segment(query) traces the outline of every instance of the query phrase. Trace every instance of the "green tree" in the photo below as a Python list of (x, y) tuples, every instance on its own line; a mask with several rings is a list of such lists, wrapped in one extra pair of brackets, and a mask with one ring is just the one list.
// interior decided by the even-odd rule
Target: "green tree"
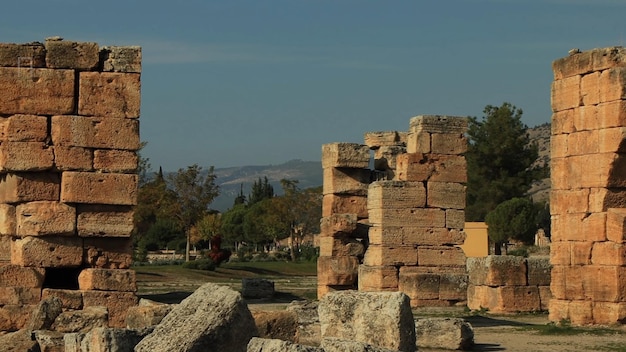
[(222, 214), (215, 212), (205, 214), (195, 225), (196, 229), (201, 240), (210, 241), (212, 237), (218, 235), (220, 232), (222, 224)]
[(537, 222), (540, 208), (533, 204), (532, 201), (526, 198), (513, 198), (499, 204), (495, 209), (487, 214), (485, 221), (488, 226), (488, 235), (490, 240), (495, 246), (495, 254), (501, 254), (501, 244), (513, 239), (520, 241), (526, 244), (532, 244), (534, 240), (534, 236), (539, 227)]
[(219, 187), (215, 183), (216, 176), (214, 173), (214, 168), (210, 167), (207, 173), (203, 175), (202, 167), (195, 164), (184, 169), (180, 168), (176, 174), (170, 175), (169, 179), (177, 199), (177, 206), (174, 213), (187, 237), (185, 260), (189, 261), (190, 240), (191, 230), (195, 223), (205, 215), (209, 209), (209, 205), (219, 193)]
[(248, 205), (252, 205), (265, 199), (268, 199), (274, 197), (274, 191), (273, 187), (269, 182), (269, 181), (266, 175), (263, 179), (259, 178), (258, 181), (255, 181), (252, 186), (252, 191), (248, 198)]
[(245, 204), (237, 204), (223, 214), (221, 218), (221, 231), (225, 241), (234, 244), (234, 249), (237, 250), (241, 242), (245, 240), (244, 225), (244, 218), (248, 209)]
[(466, 217), (468, 221), (483, 221), (486, 215), (499, 204), (511, 198), (525, 196), (533, 181), (540, 179), (544, 174), (544, 169), (531, 167), (538, 157), (537, 145), (530, 143), (526, 125), (521, 122), (522, 111), (509, 103), (504, 102), (500, 107), (487, 105), (484, 110), (484, 117), (480, 121), (474, 117), (469, 120), (468, 136), (469, 140), (468, 149), (466, 154), (468, 173)]
[[(184, 233), (180, 227), (179, 223), (175, 219), (167, 218), (159, 218), (148, 230), (142, 238), (140, 239), (138, 247), (142, 249), (152, 251), (165, 248), (171, 243), (183, 238)], [(171, 249), (178, 249), (176, 248), (168, 248)]]
[(288, 224), (281, 221), (280, 215), (277, 209), (279, 198), (268, 198), (255, 203), (248, 207), (247, 211), (244, 217), (244, 222), (243, 226), (246, 240), (251, 242), (256, 245), (261, 244), (265, 244), (282, 239), (288, 236), (289, 230)]

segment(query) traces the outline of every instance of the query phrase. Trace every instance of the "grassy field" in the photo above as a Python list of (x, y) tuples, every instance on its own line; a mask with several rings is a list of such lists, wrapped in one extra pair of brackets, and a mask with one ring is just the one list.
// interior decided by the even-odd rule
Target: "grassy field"
[(274, 282), (276, 293), (274, 300), (288, 302), (298, 299), (316, 299), (316, 262), (237, 262), (223, 264), (214, 271), (206, 271), (186, 269), (179, 265), (140, 266), (134, 267), (137, 274), (138, 296), (165, 303), (177, 303), (189, 295), (204, 283), (210, 282), (228, 286), (236, 290), (241, 290), (241, 282), (243, 278), (264, 278)]

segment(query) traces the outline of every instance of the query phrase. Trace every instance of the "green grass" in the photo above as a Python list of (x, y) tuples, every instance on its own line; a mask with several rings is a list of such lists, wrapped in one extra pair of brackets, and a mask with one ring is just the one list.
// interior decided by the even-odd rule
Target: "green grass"
[(607, 328), (595, 327), (576, 327), (564, 322), (563, 323), (557, 324), (551, 323), (543, 325), (526, 325), (519, 328), (521, 330), (534, 331), (542, 335), (582, 335), (582, 334), (599, 336), (616, 335), (626, 335), (626, 333), (620, 330)]
[(626, 352), (626, 343), (609, 343), (609, 344), (602, 346), (598, 346), (595, 350), (602, 351), (625, 352)]

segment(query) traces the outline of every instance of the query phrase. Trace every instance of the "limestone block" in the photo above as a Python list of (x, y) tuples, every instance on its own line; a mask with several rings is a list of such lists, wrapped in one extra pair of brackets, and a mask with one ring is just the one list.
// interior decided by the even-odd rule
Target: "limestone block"
[(551, 176), (551, 192), (558, 190), (567, 190), (572, 189), (570, 181), (570, 167), (569, 158), (551, 158), (550, 162)]
[(141, 329), (158, 325), (162, 320), (171, 310), (174, 306), (167, 304), (156, 303), (148, 304), (143, 303), (144, 299), (139, 299), (139, 305), (130, 307), (128, 308), (126, 320), (126, 328), (131, 329)]
[(35, 340), (36, 340), (42, 352), (49, 352), (66, 351), (65, 342), (63, 333), (45, 330), (36, 330), (34, 333)]
[(387, 246), (377, 245), (369, 245), (366, 251), (363, 260), (363, 265), (374, 266), (405, 265), (418, 265), (418, 251), (414, 245)]
[(623, 140), (626, 139), (626, 127), (613, 127), (609, 128), (604, 128), (598, 131), (598, 153), (607, 153), (611, 152), (616, 153), (622, 153), (626, 152), (626, 145), (624, 145)]
[(15, 239), (11, 245), (11, 264), (32, 267), (76, 267), (81, 265), (83, 260), (83, 250), (82, 246), (83, 242), (81, 238), (73, 237), (65, 237), (48, 236), (44, 237), (26, 237), (22, 239)]
[(322, 167), (325, 168), (337, 167), (350, 168), (359, 168), (364, 169), (368, 168), (370, 160), (369, 146), (353, 143), (331, 143), (322, 145)]
[(103, 116), (119, 118), (138, 118), (140, 114), (140, 74), (136, 73), (98, 72), (81, 72), (79, 79), (79, 89), (78, 114), (86, 116)]
[(592, 57), (593, 61), (593, 70), (598, 71), (606, 69), (617, 66), (624, 66), (624, 48), (620, 46), (612, 46), (614, 47), (598, 48), (590, 50)]
[(51, 130), (52, 142), (56, 146), (96, 148), (126, 150), (134, 151), (139, 149), (140, 145), (139, 134), (139, 121), (135, 119), (116, 119), (106, 115), (106, 117), (94, 116), (90, 117), (71, 115), (64, 115), (60, 116), (52, 116), (51, 123)]
[(348, 290), (356, 290), (357, 286), (356, 281), (354, 284), (346, 285), (332, 285), (318, 284), (317, 289), (317, 298), (320, 299), (327, 294), (331, 292), (341, 291)]
[(540, 304), (539, 291), (537, 286), (503, 286), (497, 287), (498, 301), (498, 306), (493, 308), (489, 308), (493, 313), (502, 312), (531, 312), (540, 310)]
[(135, 270), (115, 269), (102, 269), (88, 268), (81, 271), (78, 277), (79, 290), (115, 291), (124, 292), (136, 292), (137, 288)]
[(608, 208), (607, 211), (607, 221), (606, 223), (607, 239), (612, 242), (621, 244), (626, 242), (626, 208)]
[(589, 325), (594, 323), (593, 316), (593, 302), (585, 300), (583, 301), (575, 300), (569, 302), (568, 307), (569, 317), (571, 324), (576, 325)]
[(590, 299), (590, 292), (585, 292), (585, 288), (583, 286), (583, 277), (588, 276), (589, 269), (584, 266), (553, 266), (551, 273), (551, 284), (550, 286), (553, 297), (557, 299)]
[(449, 229), (457, 229), (459, 232), (465, 225), (465, 211), (456, 209), (445, 209), (446, 217), (446, 227)]
[(138, 157), (136, 152), (127, 150), (101, 149), (103, 150), (95, 150), (93, 163), (94, 169), (101, 172), (122, 173), (134, 173), (137, 171), (138, 163)]
[(462, 302), (467, 300), (468, 275), (463, 268), (454, 272), (444, 272), (440, 273), (439, 288), (439, 300), (447, 300), (453, 302)]
[(387, 245), (391, 246), (398, 245), (429, 245), (433, 246), (452, 245), (459, 245), (464, 243), (466, 236), (465, 232), (454, 229), (425, 227), (405, 226), (388, 226), (384, 224), (370, 227), (369, 232), (369, 243), (377, 245)]
[(590, 197), (590, 190), (586, 188), (584, 189), (560, 190), (552, 190), (550, 193), (550, 213), (553, 214), (580, 213), (585, 213), (589, 211)]
[(17, 114), (6, 118), (0, 118), (0, 129), (1, 133), (0, 137), (3, 142), (44, 142), (48, 137), (48, 125), (46, 116)]
[(448, 134), (465, 133), (468, 126), (468, 119), (465, 117), (452, 116), (436, 115), (420, 115), (411, 118), (409, 124), (409, 132), (418, 132), (423, 131), (431, 133)]
[(357, 258), (352, 256), (345, 256), (343, 257), (319, 257), (317, 264), (317, 272), (318, 274), (317, 279), (318, 285), (353, 285), (357, 283), (358, 270), (359, 262)]
[(376, 132), (366, 132), (364, 135), (364, 144), (370, 148), (375, 150), (381, 147), (386, 146), (401, 146), (406, 143), (406, 133), (402, 132), (394, 131), (378, 131)]
[(322, 340), (320, 345), (321, 349), (325, 352), (344, 352), (348, 351), (353, 352), (399, 352), (395, 349), (391, 349), (379, 347), (367, 343), (349, 340), (338, 338), (334, 338), (327, 337)]
[(426, 131), (414, 131), (408, 133), (407, 138), (407, 145), (406, 149), (407, 153), (431, 153), (431, 134)]
[(61, 69), (74, 69), (82, 71), (97, 69), (99, 62), (99, 49), (97, 43), (89, 42), (78, 42), (59, 40), (46, 40), (45, 44), (46, 50), (46, 64), (48, 68)]
[(548, 256), (536, 256), (534, 257), (530, 257), (526, 259), (528, 272), (528, 285), (533, 286), (549, 286), (550, 284), (551, 274), (550, 276), (551, 268), (550, 261)]
[(540, 303), (540, 310), (543, 311), (548, 311), (549, 307), (549, 303), (552, 298), (552, 294), (551, 291), (550, 286), (538, 286), (539, 291)]
[(586, 296), (589, 296), (593, 301), (614, 302), (622, 302), (626, 301), (626, 267), (610, 266), (588, 265), (582, 273), (583, 279), (583, 286)]
[(584, 265), (591, 264), (591, 257), (593, 242), (587, 241), (570, 241), (570, 257), (571, 265)]
[(554, 75), (554, 79), (557, 80), (581, 74), (585, 74), (594, 71), (593, 58), (593, 51), (584, 51), (558, 59), (552, 62), (552, 68)]
[(133, 251), (131, 238), (107, 237), (88, 237), (84, 239), (84, 263), (92, 268), (115, 269), (128, 269), (132, 263), (132, 255)]
[(69, 171), (62, 174), (61, 187), (61, 202), (91, 204), (128, 205), (137, 205), (137, 175), (133, 174), (102, 173), (72, 172)]
[(463, 350), (470, 350), (474, 345), (474, 331), (471, 325), (463, 319), (459, 318), (420, 318), (415, 321), (416, 327), (416, 336), (418, 349), (426, 349)]
[(358, 219), (363, 219), (368, 218), (367, 201), (367, 196), (343, 195), (327, 194), (323, 196), (322, 213), (322, 217), (327, 217), (333, 214), (356, 214)]
[(358, 272), (358, 287), (359, 291), (398, 291), (398, 268), (394, 266), (376, 266), (360, 265)]
[(125, 327), (125, 319), (127, 311), (130, 307), (137, 305), (138, 300), (133, 292), (96, 291), (83, 291), (83, 303), (85, 308), (103, 306), (108, 309), (108, 323), (109, 327)]
[(558, 322), (570, 319), (569, 310), (569, 300), (562, 300), (552, 298), (549, 303), (549, 320), (553, 322)]
[(465, 209), (466, 193), (466, 186), (460, 183), (442, 182), (428, 182), (426, 186), (428, 191), (427, 204), (428, 207), (436, 207), (448, 209)]
[(466, 265), (466, 255), (460, 247), (442, 246), (418, 246), (418, 265), (423, 266), (440, 266), (463, 267)]
[(576, 75), (553, 81), (551, 89), (551, 97), (552, 111), (556, 112), (577, 107), (581, 105), (580, 88), (581, 75)]
[(428, 227), (438, 227), (443, 228), (446, 226), (445, 217), (445, 210), (433, 208), (406, 208), (400, 209), (393, 208), (389, 209), (372, 209), (369, 213), (369, 220), (371, 224), (376, 225), (385, 224), (388, 226), (405, 226)]
[(37, 68), (14, 68), (0, 67), (0, 89), (3, 93), (0, 97), (0, 114), (6, 115), (15, 114), (33, 114), (38, 115), (71, 114), (74, 108), (74, 70), (65, 70)]
[(25, 267), (14, 265), (7, 265), (3, 266), (0, 266), (0, 287), (11, 287), (34, 288), (41, 289), (44, 281), (45, 273), (45, 269), (41, 268)]
[(587, 74), (582, 75), (580, 85), (580, 92), (582, 100), (582, 105), (595, 105), (600, 103), (600, 93), (601, 89), (600, 80), (600, 75), (601, 75), (599, 71), (595, 71)]
[(467, 139), (465, 136), (465, 132), (459, 132), (455, 133), (435, 133), (431, 134), (431, 153), (438, 154), (460, 155), (467, 151)]
[(577, 113), (577, 109), (569, 109), (556, 112), (553, 112), (551, 120), (551, 126), (552, 136), (559, 134), (565, 134), (570, 133), (576, 131), (574, 125), (575, 113)]
[(96, 328), (105, 327), (107, 326), (109, 319), (109, 312), (105, 304), (102, 304), (94, 306), (86, 307), (81, 310), (73, 311), (66, 311), (59, 314), (52, 326), (52, 330), (64, 333), (73, 333), (77, 332), (86, 333)]
[(24, 328), (27, 324), (29, 320), (32, 311), (35, 306), (33, 305), (5, 305), (0, 307), (0, 331), (16, 331)]
[(552, 241), (606, 241), (606, 213), (576, 213), (574, 214), (560, 214), (552, 216)]
[(93, 170), (93, 150), (81, 147), (55, 146), (54, 149), (54, 166), (56, 170), (63, 171), (89, 171)]
[(134, 212), (133, 207), (125, 206), (90, 205), (82, 204), (77, 205), (77, 232), (80, 237), (130, 237), (134, 227), (133, 220)]
[(516, 256), (490, 255), (486, 257), (473, 257), (467, 258), (466, 268), (469, 275), (469, 279), (470, 283), (476, 285), (495, 286), (514, 285), (523, 286), (527, 285), (527, 267), (525, 258)]
[(199, 351), (206, 350), (208, 346), (217, 351), (245, 352), (247, 343), (252, 337), (257, 335), (257, 330), (252, 316), (240, 294), (229, 288), (210, 283), (206, 283), (179, 304), (167, 315), (159, 325), (135, 347), (135, 352), (172, 351)]
[(395, 170), (397, 166), (397, 157), (398, 155), (406, 153), (406, 147), (402, 146), (382, 146), (374, 151), (374, 169), (383, 171), (390, 170)]
[(568, 134), (568, 150), (568, 156), (582, 155), (587, 154), (594, 154), (599, 153), (599, 130), (589, 130), (585, 131), (575, 132)]
[(13, 287), (4, 287), (0, 286), (0, 305), (11, 305), (37, 304), (40, 300), (41, 296), (41, 288)]
[[(10, 238), (6, 236), (11, 236), (15, 235), (16, 231), (16, 219), (15, 206), (8, 204), (0, 203), (0, 238), (8, 238), (10, 242)], [(4, 252), (0, 248), (0, 253)], [(4, 239), (0, 239), (1, 242)], [(5, 243), (10, 243), (8, 242), (2, 242)], [(1, 253), (0, 257), (1, 258)]]
[(46, 54), (44, 44), (37, 42), (30, 43), (19, 44), (9, 43), (0, 43), (0, 67), (14, 67), (37, 68), (45, 67), (45, 58)]
[(589, 196), (589, 207), (588, 212), (595, 213), (606, 212), (610, 208), (626, 208), (626, 189), (614, 188), (591, 188)]
[(142, 68), (141, 62), (142, 58), (142, 50), (140, 46), (105, 46), (100, 49), (100, 57), (102, 61), (102, 71), (107, 72), (117, 72), (136, 73), (140, 73)]
[(440, 275), (431, 271), (426, 268), (416, 267), (405, 267), (400, 267), (398, 283), (398, 290), (408, 295), (413, 300), (435, 300), (439, 299)]
[(422, 182), (388, 181), (376, 181), (369, 185), (367, 206), (370, 210), (374, 209), (393, 208), (421, 208), (426, 206), (426, 189)]
[(252, 337), (248, 343), (245, 349), (242, 349), (242, 351), (253, 352), (322, 352), (327, 351), (320, 347), (309, 346), (301, 345), (291, 342), (278, 339), (273, 339), (256, 337)]
[(320, 256), (350, 256), (363, 257), (365, 250), (363, 242), (353, 238), (347, 237), (319, 237), (320, 245)]
[(626, 101), (622, 100), (615, 101), (606, 103), (602, 103), (596, 106), (596, 111), (599, 128), (622, 127), (626, 125)]
[(592, 307), (594, 323), (604, 325), (610, 325), (621, 324), (626, 318), (626, 302), (594, 302)]
[(343, 235), (350, 234), (356, 231), (357, 227), (357, 222), (358, 220), (356, 214), (332, 214), (332, 215), (323, 217), (320, 221), (320, 232), (323, 237), (329, 236), (330, 237)]
[(580, 106), (573, 109), (574, 111), (573, 118), (574, 116), (574, 127), (575, 131), (593, 130), (604, 127), (601, 127), (603, 123), (600, 114), (601, 110), (598, 105), (588, 105), (586, 106)]
[(362, 196), (367, 195), (367, 190), (372, 178), (372, 173), (370, 169), (348, 168), (329, 167), (323, 169), (323, 194), (339, 194), (360, 195)]
[(296, 337), (298, 329), (297, 315), (293, 312), (282, 310), (275, 310), (271, 311), (265, 310), (254, 310), (251, 311), (260, 337), (270, 339), (278, 339), (284, 341), (296, 342)]
[(599, 99), (600, 103), (622, 100), (626, 97), (626, 67), (614, 67), (609, 69), (602, 71), (599, 78)]
[(41, 171), (51, 169), (54, 163), (54, 158), (53, 149), (42, 142), (5, 142), (0, 145), (0, 172)]
[(11, 253), (10, 249), (11, 245), (11, 237), (9, 236), (4, 235), (0, 235), (0, 266), (3, 266), (11, 262)]
[(62, 308), (68, 310), (79, 310), (83, 308), (82, 292), (77, 290), (62, 289), (58, 289), (44, 288), (42, 291), (42, 300), (52, 297), (58, 298), (61, 302)]
[(16, 217), (17, 221), (16, 234), (18, 237), (55, 235), (60, 236), (70, 236), (75, 235), (76, 229), (76, 209), (72, 206), (62, 203), (51, 201), (36, 201), (20, 204), (16, 206)]
[(551, 158), (563, 158), (569, 156), (568, 151), (568, 138), (569, 134), (564, 133), (562, 134), (552, 135), (550, 139), (550, 154)]
[(335, 337), (368, 343), (381, 347), (408, 352), (416, 351), (415, 326), (408, 296), (400, 292), (370, 292), (348, 291), (338, 291), (329, 293), (320, 300), (318, 308), (322, 338)]
[[(148, 334), (148, 330), (135, 330), (115, 328), (100, 327), (96, 327), (85, 333), (80, 340), (80, 351), (132, 351), (135, 346)], [(65, 348), (67, 352), (68, 347), (66, 343)], [(76, 334), (80, 336), (84, 334)]]
[(54, 201), (58, 201), (60, 196), (60, 179), (58, 174), (52, 173), (9, 173), (0, 175), (0, 202), (5, 203), (12, 203), (34, 201), (45, 200)]
[(623, 154), (607, 153), (600, 153), (570, 157), (571, 161), (576, 169), (574, 175), (579, 177), (580, 181), (579, 187), (583, 188), (606, 187), (624, 188), (626, 185), (626, 178), (623, 177), (623, 171), (626, 167), (626, 158)]
[(398, 180), (405, 181), (423, 181), (446, 182), (454, 182), (463, 183), (467, 182), (467, 164), (464, 156), (456, 155), (428, 154), (415, 153), (411, 154), (404, 154), (398, 155), (397, 159), (396, 176)]

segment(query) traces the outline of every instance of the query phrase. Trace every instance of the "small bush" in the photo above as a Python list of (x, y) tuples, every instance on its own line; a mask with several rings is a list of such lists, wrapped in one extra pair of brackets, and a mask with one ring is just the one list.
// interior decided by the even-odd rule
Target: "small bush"
[(204, 259), (199, 259), (183, 263), (182, 267), (187, 269), (191, 269), (209, 271), (214, 271), (216, 267), (215, 263), (209, 258), (202, 258)]
[(520, 248), (507, 251), (507, 254), (510, 255), (515, 256), (528, 257), (529, 255), (528, 249), (524, 247), (522, 247)]

